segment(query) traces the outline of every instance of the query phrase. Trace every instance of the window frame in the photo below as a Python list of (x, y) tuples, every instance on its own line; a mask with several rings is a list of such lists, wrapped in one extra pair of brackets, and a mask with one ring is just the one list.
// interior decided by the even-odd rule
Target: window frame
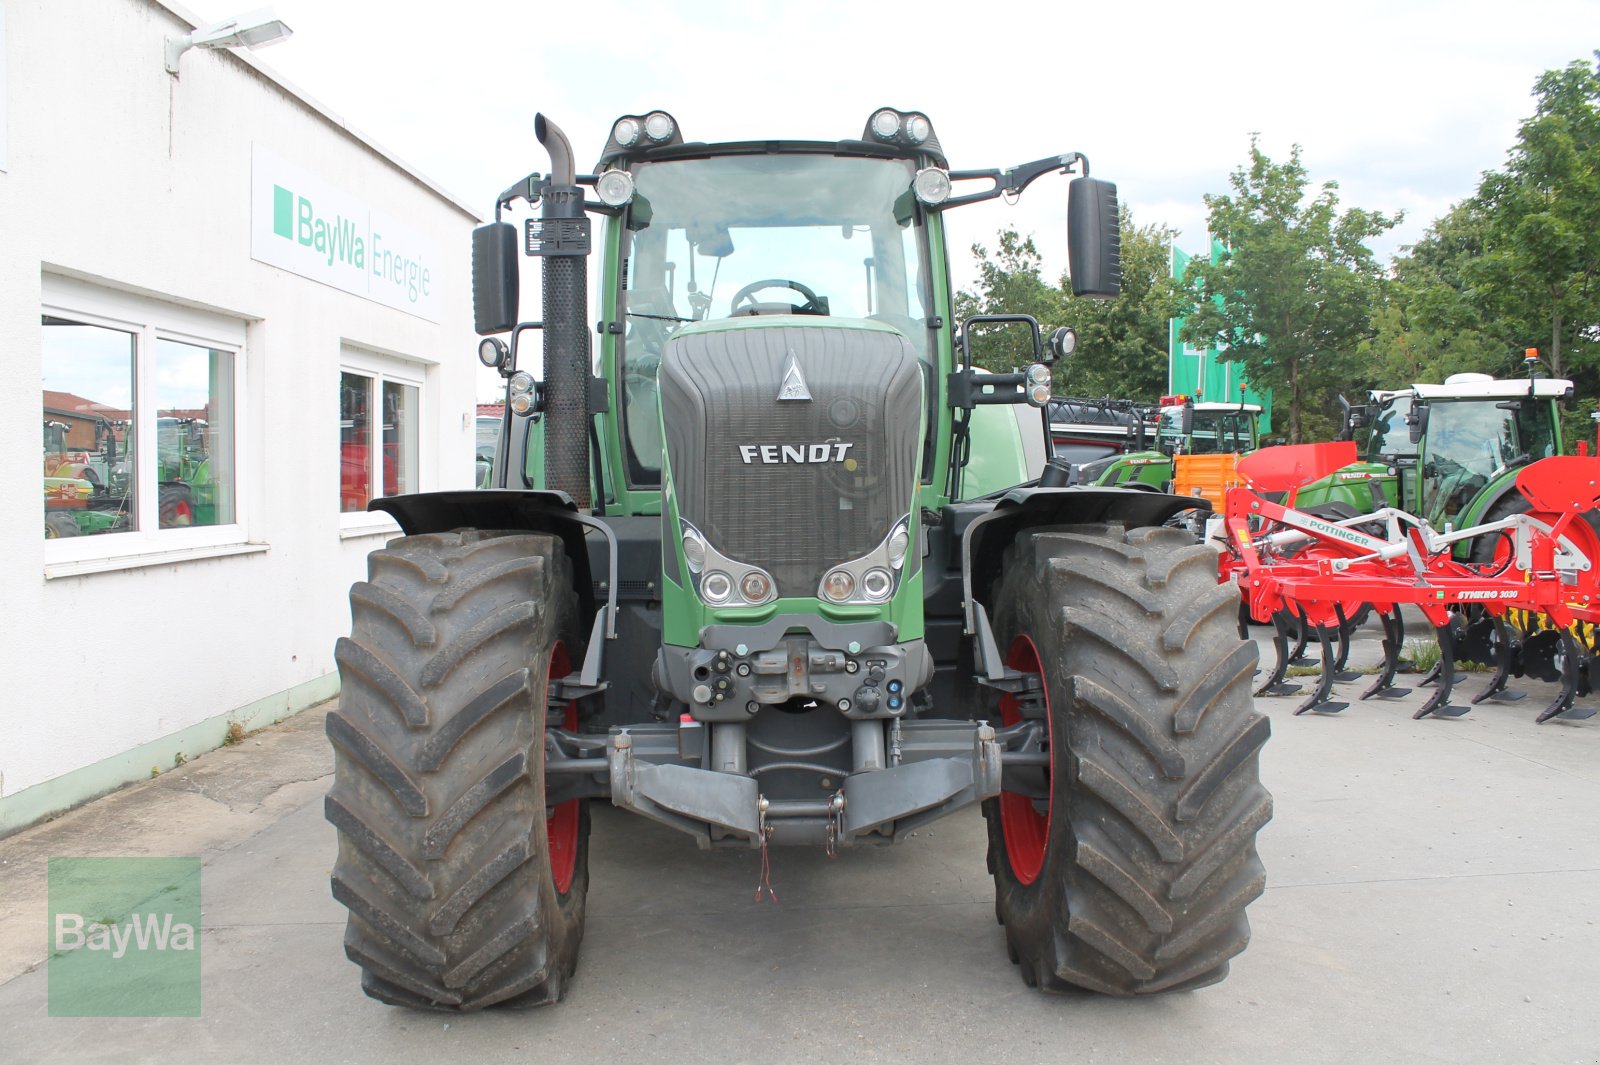
[[(202, 557), (231, 553), (249, 542), (251, 485), (246, 472), (251, 469), (250, 422), (247, 402), (249, 362), (246, 320), (47, 273), (42, 279), (40, 352), (42, 377), (44, 354), (43, 315), (127, 333), (134, 336), (132, 393), (133, 423), (136, 445), (134, 465), (134, 529), (93, 536), (44, 539), (46, 576), (148, 564), (156, 556)], [(157, 440), (157, 343), (164, 339), (230, 354), (233, 360), (231, 397), (234, 450), (233, 520), (226, 524), (159, 529), (159, 480)]]
[[(428, 386), (430, 364), (356, 346), (347, 342), (341, 344), (335, 384), (346, 372), (372, 380), (368, 408), (376, 417), (373, 434), (371, 484), (380, 488), (380, 493), (369, 498), (382, 498), (385, 458), (382, 437), (382, 387), (385, 381), (417, 388), (416, 418), (417, 482), (408, 494), (422, 493), (431, 482), (430, 453), (422, 445), (430, 396)], [(340, 538), (377, 534), (390, 534), (400, 531), (398, 522), (383, 512), (339, 510), (338, 514)], [(336, 424), (336, 441), (341, 445)]]

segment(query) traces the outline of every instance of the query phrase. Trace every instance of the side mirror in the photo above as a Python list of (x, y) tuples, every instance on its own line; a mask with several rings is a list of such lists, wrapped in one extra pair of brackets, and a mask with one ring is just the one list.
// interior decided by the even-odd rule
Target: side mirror
[(1096, 298), (1114, 298), (1120, 293), (1121, 276), (1120, 261), (1120, 224), (1116, 185), (1083, 175), (1069, 182), (1068, 223), (1069, 270), (1074, 295)]
[(1050, 366), (1073, 355), (1076, 348), (1077, 339), (1075, 331), (1070, 327), (1062, 326), (1053, 331), (1048, 340), (1046, 362)]
[(1419, 444), (1425, 435), (1428, 421), (1429, 409), (1426, 405), (1414, 404), (1406, 417), (1409, 430), (1408, 436), (1411, 444)]
[(1182, 409), (1180, 420), (1181, 435), (1186, 439), (1193, 434), (1195, 412), (1193, 406), (1185, 405)]
[(516, 227), (509, 223), (499, 222), (477, 227), (472, 232), (472, 290), (476, 333), (482, 336), (507, 331), (516, 325), (519, 295), (518, 237)]

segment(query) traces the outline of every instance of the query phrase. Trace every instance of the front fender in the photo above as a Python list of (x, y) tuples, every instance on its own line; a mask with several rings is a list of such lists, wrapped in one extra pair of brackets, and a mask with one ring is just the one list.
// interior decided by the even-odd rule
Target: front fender
[(1053, 525), (1120, 524), (1129, 527), (1161, 526), (1183, 510), (1197, 509), (1209, 512), (1213, 508), (1206, 499), (1131, 488), (1074, 486), (1059, 488), (1018, 488), (999, 498), (991, 512), (970, 522), (962, 534), (963, 603), (967, 632), (974, 631), (974, 602), (987, 604), (989, 591), (998, 575), (1004, 548), (1024, 529)]
[(606, 524), (581, 511), (565, 492), (546, 490), (470, 489), (383, 497), (370, 501), (367, 510), (392, 515), (407, 536), (467, 528), (484, 530), (541, 532), (561, 538), (571, 564), (573, 584), (585, 619), (593, 618), (597, 607), (585, 536), (589, 530), (599, 531), (607, 540), (609, 562), (606, 621), (607, 637), (615, 635), (618, 551), (614, 534)]

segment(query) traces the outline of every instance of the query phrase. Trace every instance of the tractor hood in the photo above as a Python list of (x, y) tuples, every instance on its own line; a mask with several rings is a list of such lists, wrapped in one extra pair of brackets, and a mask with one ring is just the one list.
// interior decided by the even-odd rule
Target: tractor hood
[(895, 329), (865, 320), (772, 314), (691, 324), (678, 331), (664, 347), (659, 379), (661, 410), (670, 489), (678, 517), (698, 530), (720, 555), (770, 572), (781, 596), (816, 596), (822, 578), (831, 568), (872, 554), (910, 511), (918, 478), (924, 401), (922, 365), (910, 343)]

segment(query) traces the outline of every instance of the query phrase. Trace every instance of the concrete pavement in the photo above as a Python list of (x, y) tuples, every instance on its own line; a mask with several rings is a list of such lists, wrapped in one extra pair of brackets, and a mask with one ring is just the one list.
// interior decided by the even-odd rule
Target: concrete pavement
[[(1255, 939), (1221, 986), (1133, 1003), (1090, 996), (1044, 997), (1022, 985), (994, 921), (981, 818), (974, 812), (938, 823), (897, 848), (825, 854), (775, 850), (772, 877), (782, 903), (755, 903), (756, 855), (698, 852), (686, 837), (610, 808), (595, 808), (588, 921), (581, 966), (565, 1003), (547, 1010), (457, 1017), (396, 1011), (366, 999), (340, 947), (344, 912), (327, 894), (335, 836), (320, 814), (330, 764), (318, 711), (0, 843), (0, 1059), (8, 1063), (178, 1060), (204, 1062), (582, 1061), (831, 1062), (1600, 1062), (1600, 1018), (1591, 1007), (1600, 965), (1600, 830), (1600, 722), (1532, 724), (1545, 685), (1523, 685), (1533, 694), (1523, 704), (1483, 706), (1458, 721), (1410, 720), (1421, 699), (1359, 704), (1335, 718), (1292, 718), (1293, 699), (1259, 700), (1276, 730), (1262, 761), (1278, 812), (1261, 837), (1269, 890), (1250, 910)], [(78, 1019), (47, 1016), (43, 860), (52, 854), (200, 854), (204, 860), (204, 1009), (200, 1019)]]

